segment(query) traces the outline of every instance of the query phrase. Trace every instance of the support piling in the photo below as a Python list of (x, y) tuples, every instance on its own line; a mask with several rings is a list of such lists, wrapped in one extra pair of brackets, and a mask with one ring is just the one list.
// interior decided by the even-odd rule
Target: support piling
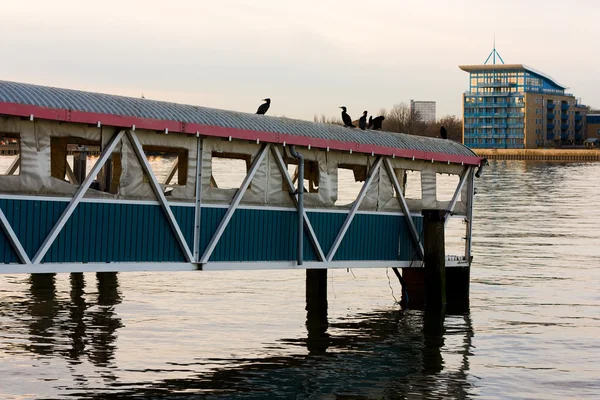
[(424, 238), (424, 247), (425, 253), (424, 257), (425, 275), (425, 305), (427, 309), (444, 309), (446, 306), (446, 279), (445, 256), (445, 231), (444, 227), (445, 217), (445, 210), (423, 210)]

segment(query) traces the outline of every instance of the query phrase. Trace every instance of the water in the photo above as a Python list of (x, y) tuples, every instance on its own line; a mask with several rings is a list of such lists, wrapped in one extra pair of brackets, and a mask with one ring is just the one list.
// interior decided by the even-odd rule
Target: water
[(400, 286), (391, 272), (383, 269), (328, 272), (329, 309), (326, 322), (321, 318), (306, 321), (304, 271), (86, 274), (80, 275), (0, 275), (0, 398), (173, 398), (245, 399), (496, 398), (597, 398), (600, 394), (600, 313), (599, 304), (600, 218), (600, 164), (566, 164), (507, 161), (492, 163), (477, 184), (470, 312), (464, 315), (446, 315), (444, 320), (412, 310), (401, 310), (393, 297), (400, 298)]

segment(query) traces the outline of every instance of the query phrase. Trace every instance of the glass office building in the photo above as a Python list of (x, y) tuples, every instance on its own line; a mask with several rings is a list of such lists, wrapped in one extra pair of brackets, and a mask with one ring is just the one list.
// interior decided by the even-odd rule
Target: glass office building
[(470, 74), (469, 89), (463, 96), (463, 144), (473, 148), (509, 148), (513, 149), (550, 147), (581, 144), (585, 138), (585, 108), (578, 104), (574, 96), (565, 92), (566, 88), (547, 75), (521, 64), (496, 64), (492, 65), (467, 65), (458, 67)]

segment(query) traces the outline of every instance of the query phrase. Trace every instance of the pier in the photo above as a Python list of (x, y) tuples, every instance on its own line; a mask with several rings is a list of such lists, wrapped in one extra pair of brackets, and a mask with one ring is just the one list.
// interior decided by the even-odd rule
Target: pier
[[(0, 129), (10, 140), (24, 144), (8, 173), (0, 177), (0, 273), (27, 273), (291, 269), (307, 269), (307, 293), (316, 293), (318, 300), (310, 310), (326, 307), (326, 270), (333, 268), (393, 268), (423, 278), (428, 303), (442, 308), (455, 297), (455, 289), (446, 287), (447, 270), (471, 268), (471, 230), (475, 172), (483, 167), (483, 159), (465, 146), (452, 141), (379, 131), (361, 131), (338, 126), (161, 102), (0, 81)], [(450, 217), (465, 221), (464, 254), (446, 255), (443, 234)], [(344, 184), (340, 177), (343, 171), (351, 175), (358, 189), (350, 202), (338, 199)], [(436, 182), (448, 175), (457, 178), (451, 199), (439, 199)], [(240, 182), (232, 187), (212, 167), (221, 162), (240, 174)], [(162, 154), (171, 164), (167, 175), (159, 180), (148, 159)], [(408, 174), (418, 174), (418, 181), (409, 181)], [(73, 166), (66, 159), (70, 151), (74, 155)], [(86, 156), (93, 151), (100, 153), (94, 160)]]

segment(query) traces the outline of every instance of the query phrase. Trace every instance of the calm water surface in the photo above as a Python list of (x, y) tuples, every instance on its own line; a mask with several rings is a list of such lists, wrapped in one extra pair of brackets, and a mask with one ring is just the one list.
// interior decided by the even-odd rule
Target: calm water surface
[(444, 320), (412, 310), (401, 310), (394, 299), (400, 297), (400, 288), (392, 273), (383, 269), (328, 272), (328, 317), (307, 318), (305, 307), (305, 271), (283, 271), (26, 275), (0, 276), (0, 398), (128, 398), (303, 399), (456, 398), (600, 398), (600, 247), (600, 164), (565, 164), (510, 161), (493, 163), (477, 183), (470, 313), (445, 316)]

